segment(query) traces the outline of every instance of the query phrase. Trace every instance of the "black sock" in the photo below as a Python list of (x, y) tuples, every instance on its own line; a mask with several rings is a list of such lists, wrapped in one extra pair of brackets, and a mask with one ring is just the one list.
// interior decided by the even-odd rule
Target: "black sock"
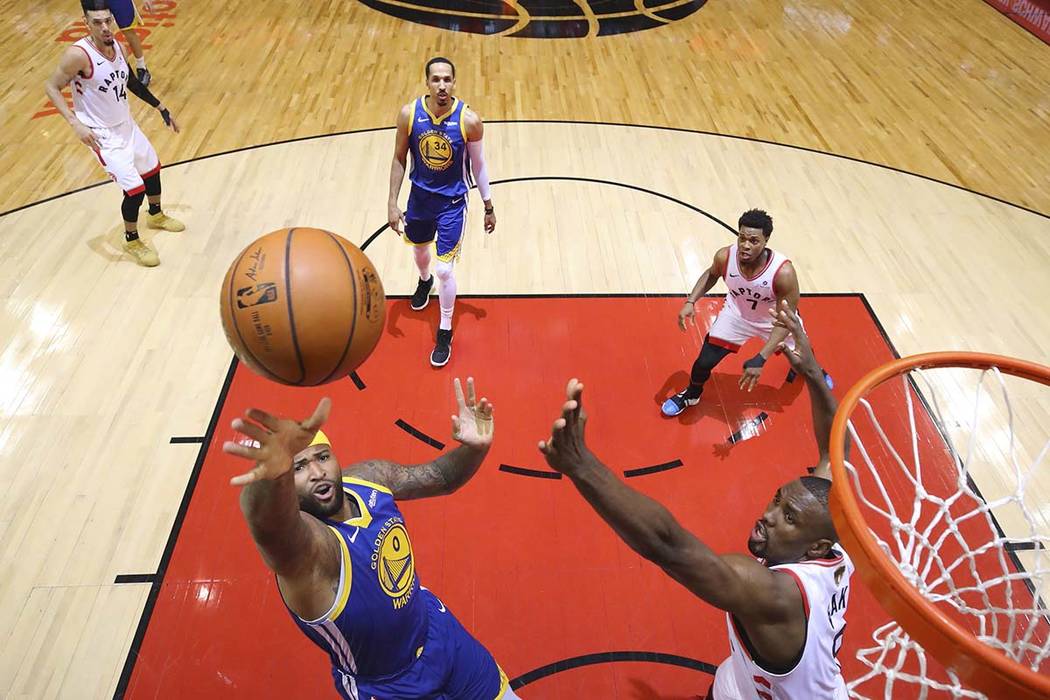
[(161, 212), (161, 208), (160, 204), (149, 203), (148, 207), (148, 211), (150, 215), (155, 215)]
[(130, 242), (138, 239), (138, 234), (137, 230), (129, 231), (125, 230), (125, 236), (126, 242)]
[(686, 388), (684, 398), (691, 400), (699, 398), (702, 395), (703, 389), (702, 385), (698, 385), (690, 383), (688, 387)]

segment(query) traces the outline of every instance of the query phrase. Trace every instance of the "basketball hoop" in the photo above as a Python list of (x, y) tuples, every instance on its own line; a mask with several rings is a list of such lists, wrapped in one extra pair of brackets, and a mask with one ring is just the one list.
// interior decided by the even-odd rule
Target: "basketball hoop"
[[(859, 686), (880, 677), (885, 684), (885, 697), (898, 697), (899, 685), (916, 684), (921, 698), (933, 690), (954, 697), (1033, 700), (1050, 697), (1050, 618), (1044, 599), (1050, 592), (1050, 535), (1044, 501), (1031, 494), (1042, 486), (1032, 481), (1050, 452), (1050, 442), (1043, 434), (1026, 458), (1014, 432), (1015, 412), (1007, 385), (1022, 379), (1050, 386), (1050, 367), (998, 355), (941, 351), (890, 361), (863, 377), (844, 397), (833, 422), (830, 448), (833, 478), (831, 511), (842, 546), (854, 560), (859, 574), (894, 621), (873, 633), (874, 647), (858, 651), (857, 658), (869, 671), (849, 683), (850, 697), (863, 698)], [(983, 495), (974, 481), (973, 468), (988, 456), (1000, 494)], [(970, 377), (976, 377), (976, 399), (969, 405), (960, 399)], [(846, 461), (847, 429), (851, 438), (853, 462)], [(1035, 386), (1020, 380), (1022, 398)], [(944, 669), (927, 662), (927, 651)], [(990, 423), (988, 438), (978, 435)], [(937, 394), (949, 394), (946, 405)], [(1010, 522), (1005, 533), (999, 521)]]

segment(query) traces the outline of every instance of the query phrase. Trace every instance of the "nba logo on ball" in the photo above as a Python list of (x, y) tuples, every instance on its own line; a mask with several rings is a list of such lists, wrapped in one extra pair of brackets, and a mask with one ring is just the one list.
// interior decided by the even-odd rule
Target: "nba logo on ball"
[(220, 295), (220, 309), (225, 336), (239, 359), (255, 372), (276, 382), (309, 387), (341, 379), (363, 363), (378, 344), (385, 318), (385, 295), (381, 281), (371, 261), (358, 247), (334, 233), (314, 228), (289, 228), (268, 233), (244, 249), (227, 271)]
[(237, 301), (237, 307), (241, 309), (260, 304), (270, 303), (277, 300), (277, 289), (275, 284), (271, 283), (266, 283), (238, 289), (236, 293)]

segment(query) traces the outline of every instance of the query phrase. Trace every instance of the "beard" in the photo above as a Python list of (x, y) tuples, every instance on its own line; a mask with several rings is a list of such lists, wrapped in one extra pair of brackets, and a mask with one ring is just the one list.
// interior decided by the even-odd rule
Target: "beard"
[(767, 542), (760, 540), (754, 540), (748, 539), (748, 549), (753, 556), (761, 558), (765, 557), (766, 546)]
[(340, 511), (343, 506), (345, 495), (340, 485), (332, 485), (335, 490), (335, 495), (331, 502), (327, 504), (322, 504), (315, 499), (312, 494), (300, 495), (299, 500), (300, 509), (319, 519), (328, 519)]

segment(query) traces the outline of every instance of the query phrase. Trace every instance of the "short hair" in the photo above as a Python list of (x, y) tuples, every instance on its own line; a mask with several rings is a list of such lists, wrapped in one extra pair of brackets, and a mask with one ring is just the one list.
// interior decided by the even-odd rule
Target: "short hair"
[(758, 209), (750, 209), (742, 214), (738, 221), (738, 227), (758, 228), (762, 230), (765, 237), (768, 239), (773, 231), (773, 221), (770, 215), (766, 211)]
[(81, 6), (85, 15), (91, 11), (100, 11), (111, 10), (108, 0), (81, 0)]
[(832, 483), (830, 479), (808, 475), (798, 479), (823, 508), (824, 521), (821, 525), (823, 535), (835, 542), (839, 540), (829, 511), (829, 497)]
[(821, 505), (827, 508), (829, 503), (829, 495), (831, 487), (831, 480), (821, 477), (808, 475), (800, 477), (800, 481)]
[(430, 76), (430, 69), (432, 65), (439, 63), (446, 63), (451, 67), (453, 79), (455, 76), (455, 67), (451, 60), (447, 59), (448, 58), (438, 56), (430, 59), (425, 66), (425, 75), (428, 79)]

